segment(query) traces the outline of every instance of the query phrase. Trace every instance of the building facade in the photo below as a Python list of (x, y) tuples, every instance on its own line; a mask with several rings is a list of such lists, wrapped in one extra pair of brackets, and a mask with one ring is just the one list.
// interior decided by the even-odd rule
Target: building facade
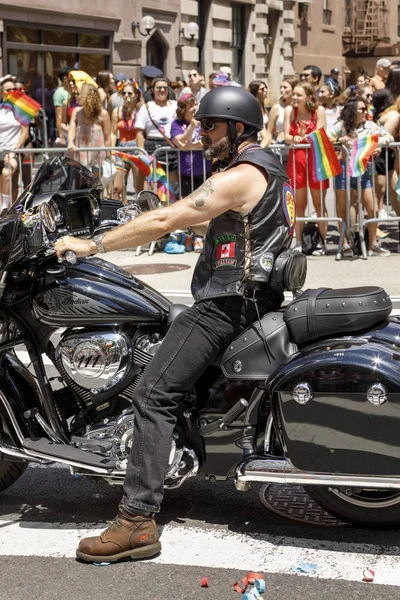
[[(207, 75), (223, 66), (231, 66), (234, 80), (246, 85), (254, 78), (269, 79), (272, 86), (278, 88), (282, 75), (293, 73), (293, 66), (294, 2), (286, 0), (170, 0), (167, 5), (159, 0), (115, 0), (111, 4), (105, 0), (83, 3), (79, 0), (69, 0), (68, 11), (56, 0), (37, 0), (34, 5), (28, 0), (16, 0), (12, 4), (7, 0), (0, 0), (0, 74), (11, 72), (28, 83), (31, 94), (44, 104), (57, 83), (56, 75), (61, 66), (76, 66), (94, 76), (101, 70), (108, 69), (139, 78), (143, 64), (152, 64), (160, 68), (172, 80), (179, 78), (186, 79), (189, 70), (195, 66)], [(152, 17), (155, 26), (147, 31), (142, 17)], [(198, 31), (190, 34), (193, 23), (197, 23)]]
[[(171, 0), (166, 4), (158, 0), (94, 0), (90, 3), (83, 3), (79, 0), (69, 0), (68, 10), (56, 0), (36, 0), (34, 6), (30, 0), (0, 0), (0, 75), (11, 72), (27, 83), (31, 94), (46, 107), (51, 103), (51, 94), (57, 83), (57, 73), (63, 65), (76, 66), (94, 76), (105, 68), (141, 79), (141, 65), (150, 64), (157, 66), (171, 79), (186, 79), (190, 69), (196, 67), (206, 76), (224, 66), (231, 66), (234, 80), (246, 86), (253, 79), (268, 79), (269, 86), (276, 97), (282, 76), (302, 71), (307, 64), (317, 64), (327, 76), (333, 66), (339, 69), (342, 84), (353, 80), (362, 69), (372, 75), (377, 58), (384, 56), (394, 59), (399, 57), (399, 0)], [(146, 28), (150, 18), (151, 28)]]
[(360, 73), (374, 74), (375, 64), (379, 58), (386, 57), (391, 60), (400, 59), (400, 0), (305, 0), (294, 4), (294, 13), (295, 30), (294, 37), (295, 50), (294, 67), (297, 74), (307, 65), (312, 64), (319, 65), (325, 77), (329, 75), (331, 69), (335, 67), (339, 69), (339, 78), (342, 85), (354, 83)]

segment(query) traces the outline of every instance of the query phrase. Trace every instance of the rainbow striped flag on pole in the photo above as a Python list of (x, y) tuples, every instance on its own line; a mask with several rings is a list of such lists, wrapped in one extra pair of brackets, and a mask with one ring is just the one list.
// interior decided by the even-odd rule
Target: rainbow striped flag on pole
[(152, 169), (154, 160), (152, 156), (143, 154), (132, 155), (124, 152), (116, 151), (116, 154), (126, 162), (136, 167), (147, 177), (149, 176)]
[(325, 129), (321, 128), (307, 135), (309, 141), (311, 146), (313, 161), (314, 176), (319, 182), (336, 176), (342, 172), (342, 168), (336, 154), (333, 146), (326, 133)]
[(358, 138), (354, 140), (351, 151), (349, 161), (348, 170), (350, 176), (355, 177), (362, 176), (366, 171), (369, 160), (374, 152), (378, 147), (379, 134), (374, 134), (367, 136)]
[(167, 179), (167, 175), (165, 171), (157, 161), (156, 166), (156, 170), (154, 174), (154, 156), (142, 154), (132, 155), (122, 152), (117, 151), (116, 154), (125, 161), (135, 166), (143, 172), (150, 184), (156, 181), (157, 185), (157, 192), (162, 203), (167, 203), (168, 201), (171, 203), (176, 201), (176, 197), (171, 184)]
[(25, 94), (17, 90), (13, 90), (8, 93), (1, 107), (13, 111), (15, 118), (21, 125), (28, 126), (37, 115), (41, 107), (41, 105), (37, 102)]

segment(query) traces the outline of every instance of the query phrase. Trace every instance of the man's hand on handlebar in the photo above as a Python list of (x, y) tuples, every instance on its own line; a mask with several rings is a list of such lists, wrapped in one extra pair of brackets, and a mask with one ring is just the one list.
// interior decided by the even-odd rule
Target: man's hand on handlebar
[(93, 254), (97, 254), (97, 248), (96, 244), (92, 240), (88, 240), (74, 237), (70, 236), (66, 236), (56, 242), (54, 246), (58, 257), (62, 258), (68, 250), (72, 251), (79, 257), (84, 257)]

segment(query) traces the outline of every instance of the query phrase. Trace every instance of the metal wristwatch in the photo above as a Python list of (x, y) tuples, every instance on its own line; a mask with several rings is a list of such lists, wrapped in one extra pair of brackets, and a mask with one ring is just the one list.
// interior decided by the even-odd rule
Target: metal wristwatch
[(102, 234), (95, 235), (92, 239), (92, 241), (94, 241), (96, 245), (98, 253), (105, 253), (106, 251), (103, 245), (102, 241), (105, 234), (106, 233), (100, 233)]

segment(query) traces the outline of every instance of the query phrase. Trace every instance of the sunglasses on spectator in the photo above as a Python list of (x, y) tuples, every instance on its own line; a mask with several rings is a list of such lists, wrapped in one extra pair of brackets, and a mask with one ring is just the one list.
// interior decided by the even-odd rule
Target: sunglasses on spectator
[(215, 129), (218, 123), (224, 122), (225, 121), (217, 120), (205, 119), (201, 119), (200, 122), (200, 128), (205, 131), (211, 131)]
[(198, 75), (198, 73), (196, 72), (194, 73), (189, 73), (188, 77), (189, 76), (190, 77), (194, 77)]
[(154, 88), (156, 91), (163, 91), (168, 90), (168, 86), (158, 86)]
[(312, 75), (309, 73), (301, 73), (300, 75), (300, 79), (306, 79)]

